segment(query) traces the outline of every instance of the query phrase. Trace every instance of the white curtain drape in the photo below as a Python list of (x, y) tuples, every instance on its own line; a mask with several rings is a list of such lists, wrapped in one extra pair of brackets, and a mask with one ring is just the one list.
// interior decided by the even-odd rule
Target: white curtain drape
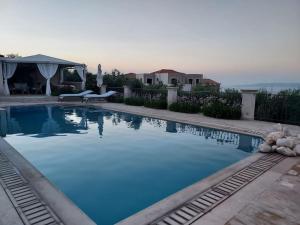
[(17, 63), (4, 63), (3, 65), (3, 69), (2, 74), (3, 72), (4, 86), (4, 94), (6, 95), (10, 95), (10, 93), (8, 85), (8, 79), (10, 79), (13, 75), (17, 67)]
[(37, 64), (39, 70), (42, 76), (47, 80), (46, 87), (46, 95), (49, 96), (51, 95), (51, 91), (50, 80), (55, 74), (57, 70), (58, 66), (58, 64), (47, 64), (41, 63), (43, 64)]
[(74, 68), (78, 73), (80, 77), (82, 80), (82, 87), (81, 87), (83, 91), (85, 89), (86, 77), (86, 71), (85, 67), (81, 66), (75, 66)]

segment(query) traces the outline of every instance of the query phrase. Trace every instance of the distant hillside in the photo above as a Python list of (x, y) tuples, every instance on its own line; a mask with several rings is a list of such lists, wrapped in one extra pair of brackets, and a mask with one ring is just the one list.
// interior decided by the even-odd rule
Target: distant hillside
[(260, 89), (266, 90), (270, 92), (276, 93), (282, 90), (291, 89), (300, 89), (300, 83), (293, 83), (280, 82), (272, 83), (261, 83), (245, 84), (235, 85), (229, 86), (231, 85), (224, 86), (222, 87), (226, 89), (227, 88), (243, 89), (255, 89), (262, 90)]

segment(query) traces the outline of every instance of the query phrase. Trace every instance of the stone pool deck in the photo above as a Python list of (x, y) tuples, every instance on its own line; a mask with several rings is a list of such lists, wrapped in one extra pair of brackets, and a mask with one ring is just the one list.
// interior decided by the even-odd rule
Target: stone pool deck
[[(246, 186), (217, 206), (192, 224), (197, 225), (216, 225), (220, 224), (233, 225), (268, 224), (299, 224), (300, 218), (300, 158), (286, 158)], [(206, 117), (200, 114), (189, 114), (172, 112), (165, 110), (159, 110), (113, 103), (88, 103), (87, 105), (98, 106), (110, 110), (120, 111), (129, 113), (192, 124), (225, 130), (261, 136), (268, 132), (270, 128), (274, 123), (261, 121), (227, 120), (217, 119)], [(1, 185), (0, 186), (0, 225), (23, 225), (24, 223)], [(7, 99), (0, 99), (0, 107), (19, 105), (44, 104), (67, 104), (86, 105), (86, 103), (73, 102), (65, 103), (57, 102), (55, 98), (23, 98), (11, 98)], [(285, 125), (293, 132), (300, 133), (300, 126)], [(54, 203), (51, 207), (55, 213), (63, 206), (58, 207)], [(43, 190), (40, 195), (47, 195), (47, 191)], [(126, 220), (119, 224), (135, 224), (133, 223), (126, 223)], [(64, 224), (73, 224), (65, 220)], [(69, 216), (72, 217), (72, 212), (69, 212)], [(139, 225), (145, 224), (141, 222)]]

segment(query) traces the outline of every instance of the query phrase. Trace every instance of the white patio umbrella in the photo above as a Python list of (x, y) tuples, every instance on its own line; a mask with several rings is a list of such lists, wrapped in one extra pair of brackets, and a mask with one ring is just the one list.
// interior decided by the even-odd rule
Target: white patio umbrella
[(48, 117), (46, 121), (46, 122), (43, 123), (41, 133), (48, 136), (54, 135), (60, 132), (60, 127), (58, 123), (53, 119), (52, 114), (52, 106), (47, 106), (47, 109)]
[(100, 89), (103, 83), (103, 79), (101, 67), (101, 64), (99, 64), (98, 66), (97, 79), (96, 77), (97, 85)]

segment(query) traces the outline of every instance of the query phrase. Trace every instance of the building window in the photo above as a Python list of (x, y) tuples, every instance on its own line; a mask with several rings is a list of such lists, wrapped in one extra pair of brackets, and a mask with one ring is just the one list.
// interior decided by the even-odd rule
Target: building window
[(199, 84), (199, 79), (196, 79), (196, 84)]
[(189, 79), (189, 84), (193, 84), (193, 79)]
[(147, 84), (152, 84), (152, 79), (151, 78), (147, 78)]
[(171, 80), (171, 84), (176, 85), (177, 85), (177, 79), (173, 78)]

